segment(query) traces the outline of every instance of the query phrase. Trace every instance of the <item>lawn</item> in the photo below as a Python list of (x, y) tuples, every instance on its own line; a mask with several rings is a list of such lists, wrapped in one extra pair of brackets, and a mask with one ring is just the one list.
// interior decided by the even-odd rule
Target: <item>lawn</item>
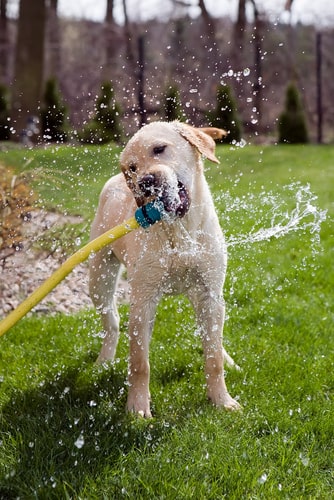
[[(227, 370), (227, 385), (243, 406), (243, 413), (228, 413), (211, 407), (205, 396), (202, 351), (191, 308), (183, 297), (165, 299), (160, 303), (151, 346), (151, 385), (153, 420), (144, 420), (125, 414), (128, 306), (121, 306), (123, 332), (114, 365), (107, 368), (93, 365), (101, 344), (98, 317), (91, 308), (77, 315), (27, 316), (0, 339), (0, 498), (77, 499), (127, 498), (134, 499), (329, 499), (333, 497), (334, 437), (333, 384), (334, 320), (333, 301), (334, 279), (333, 222), (334, 146), (246, 146), (242, 148), (219, 147), (220, 166), (206, 164), (208, 178), (229, 247), (229, 264), (225, 292), (228, 314), (224, 335), (226, 348), (241, 367), (241, 372)], [(93, 148), (51, 147), (46, 149), (1, 151), (0, 162), (14, 167), (17, 171), (30, 170), (34, 176), (34, 187), (40, 196), (40, 204), (83, 216), (91, 221), (102, 184), (117, 168), (119, 149), (110, 147)]]

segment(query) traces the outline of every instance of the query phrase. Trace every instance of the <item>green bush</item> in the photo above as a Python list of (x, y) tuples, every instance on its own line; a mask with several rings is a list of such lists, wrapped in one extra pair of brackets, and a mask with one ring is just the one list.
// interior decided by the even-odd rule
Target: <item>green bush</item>
[(67, 112), (66, 108), (61, 101), (60, 93), (57, 87), (57, 83), (54, 78), (50, 78), (46, 83), (44, 97), (44, 105), (41, 111), (41, 132), (43, 140), (50, 142), (66, 142), (67, 138), (66, 126), (67, 116)]
[(240, 142), (241, 138), (241, 125), (236, 108), (235, 101), (229, 86), (220, 84), (217, 88), (216, 95), (216, 107), (214, 111), (208, 113), (207, 117), (211, 125), (214, 127), (225, 129), (228, 133), (227, 137), (222, 138), (220, 142), (232, 144), (230, 143)]
[(10, 134), (9, 113), (9, 108), (7, 94), (7, 88), (3, 85), (0, 84), (0, 140), (9, 140), (10, 138)]
[(83, 142), (93, 144), (104, 144), (112, 141), (116, 142), (120, 142), (122, 136), (120, 122), (120, 109), (115, 100), (113, 88), (109, 82), (105, 82), (101, 88), (101, 93), (96, 102), (95, 107), (95, 117), (85, 125), (82, 131), (78, 133), (79, 139)]
[(287, 88), (286, 93), (285, 109), (280, 116), (278, 124), (279, 138), (279, 143), (300, 144), (309, 142), (307, 126), (306, 121), (298, 91), (296, 84), (290, 83)]
[(169, 85), (165, 93), (163, 109), (165, 120), (168, 121), (181, 120), (183, 115), (180, 101), (180, 97), (178, 88), (174, 85)]

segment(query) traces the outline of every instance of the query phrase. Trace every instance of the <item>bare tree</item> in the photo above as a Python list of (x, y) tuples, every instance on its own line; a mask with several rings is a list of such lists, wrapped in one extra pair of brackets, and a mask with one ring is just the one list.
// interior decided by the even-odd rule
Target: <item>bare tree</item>
[(316, 36), (316, 70), (317, 102), (317, 141), (320, 145), (323, 141), (323, 103), (322, 80), (322, 35), (319, 31)]
[(247, 0), (239, 0), (238, 4), (238, 8), (237, 19), (234, 25), (233, 40), (233, 45), (235, 53), (238, 59), (238, 54), (243, 51), (244, 45), (245, 33), (247, 21), (246, 18), (246, 4)]
[(285, 10), (290, 11), (291, 11), (291, 7), (292, 7), (293, 0), (286, 0), (285, 6)]
[(25, 129), (26, 130), (28, 121), (39, 114), (39, 109), (43, 83), (45, 30), (46, 18), (46, 7), (45, 0), (21, 0), (20, 3), (16, 49), (15, 70), (15, 76), (12, 95), (12, 124), (16, 131), (16, 138), (19, 139)]
[(122, 0), (123, 11), (124, 19), (124, 34), (126, 46), (126, 55), (128, 63), (132, 66), (135, 61), (135, 54), (133, 46), (133, 39), (134, 39), (130, 24), (127, 8), (126, 0)]
[(7, 0), (0, 0), (0, 80), (6, 82), (8, 74), (8, 55), (9, 49), (8, 33), (7, 10)]
[(49, 0), (48, 11), (47, 15), (48, 49), (49, 60), (48, 69), (49, 76), (53, 77), (57, 77), (59, 74), (61, 62), (61, 50), (60, 46), (59, 25), (58, 12), (57, 14), (58, 4), (58, 0)]
[(257, 123), (257, 128), (260, 128), (260, 124), (262, 111), (262, 96), (263, 92), (262, 81), (262, 46), (263, 38), (262, 19), (255, 0), (250, 0), (254, 10), (254, 28), (253, 32), (254, 54), (254, 82), (253, 86), (254, 104), (255, 109), (256, 107)]
[(213, 75), (217, 74), (217, 68), (219, 61), (219, 54), (216, 37), (216, 28), (215, 21), (207, 9), (206, 5), (204, 0), (198, 0), (198, 4), (201, 11), (201, 16), (204, 27), (204, 34), (203, 38), (207, 55), (208, 65)]
[(214, 47), (216, 43), (215, 23), (213, 18), (209, 12), (206, 7), (205, 1), (203, 0), (198, 0), (198, 4), (201, 11), (201, 16), (203, 20), (205, 29), (206, 35), (208, 39), (208, 42), (211, 42), (211, 47)]
[(114, 15), (114, 0), (107, 0), (104, 31), (105, 51), (105, 61), (103, 69), (103, 76), (102, 74), (103, 81), (112, 80), (115, 76), (115, 67), (117, 66), (116, 59), (119, 55), (120, 51), (120, 47), (123, 41), (121, 32), (121, 28), (116, 23)]

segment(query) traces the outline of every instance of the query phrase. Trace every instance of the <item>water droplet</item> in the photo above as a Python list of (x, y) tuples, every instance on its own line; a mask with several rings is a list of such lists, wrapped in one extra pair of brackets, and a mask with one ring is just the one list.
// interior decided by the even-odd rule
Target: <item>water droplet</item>
[(84, 445), (84, 439), (83, 434), (80, 434), (76, 441), (75, 441), (74, 445), (79, 449), (81, 449)]
[(258, 480), (259, 484), (263, 484), (267, 481), (268, 477), (266, 473), (263, 473)]
[(300, 454), (299, 456), (302, 463), (305, 467), (309, 466), (310, 461), (309, 457), (306, 456), (301, 453)]

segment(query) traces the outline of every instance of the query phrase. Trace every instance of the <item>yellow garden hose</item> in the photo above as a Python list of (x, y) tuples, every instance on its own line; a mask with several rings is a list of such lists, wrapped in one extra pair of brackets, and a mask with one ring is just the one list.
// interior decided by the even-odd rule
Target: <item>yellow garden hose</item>
[(5, 318), (0, 323), (0, 337), (13, 326), (49, 293), (80, 263), (86, 260), (91, 253), (95, 253), (137, 228), (142, 227), (146, 228), (163, 218), (164, 212), (163, 203), (156, 201), (148, 204), (136, 210), (135, 216), (127, 220), (123, 223), (107, 231), (87, 244), (72, 255), (37, 289), (14, 310)]

